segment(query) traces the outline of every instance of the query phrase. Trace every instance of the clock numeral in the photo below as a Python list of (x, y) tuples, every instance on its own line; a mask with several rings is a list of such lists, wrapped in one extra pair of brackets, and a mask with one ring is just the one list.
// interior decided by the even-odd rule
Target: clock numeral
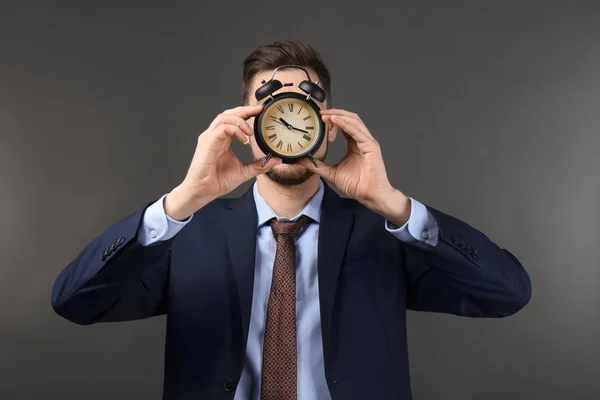
[(294, 106), (291, 102), (290, 104), (289, 102), (288, 107), (291, 113), (292, 111), (293, 113), (293, 106)]
[(269, 136), (268, 135), (268, 140), (269, 138), (271, 142), (272, 142), (277, 139), (277, 134), (273, 134)]
[(280, 140), (277, 145), (276, 147), (279, 149), (281, 149), (283, 144), (284, 143)]
[(292, 145), (288, 143), (287, 146), (287, 150), (288, 152), (292, 152)]
[(311, 139), (311, 138), (310, 136), (305, 134), (304, 136), (303, 134), (303, 138), (308, 141), (312, 140)]
[(302, 144), (299, 142), (297, 142), (300, 147), (303, 148)]
[(308, 116), (302, 119), (305, 121), (309, 119), (312, 118), (312, 115), (308, 115)]
[(301, 107), (298, 112), (297, 114), (300, 114), (301, 110), (302, 112), (303, 107)]
[(283, 115), (284, 111), (284, 110), (282, 106), (280, 105), (281, 106), (277, 106), (277, 108)]
[(314, 126), (306, 126), (305, 129), (308, 130), (314, 130)]
[(275, 126), (274, 125), (270, 125), (265, 128), (268, 130), (274, 130), (275, 128)]
[(280, 122), (279, 121), (276, 117), (272, 116), (269, 116), (269, 118), (276, 122)]

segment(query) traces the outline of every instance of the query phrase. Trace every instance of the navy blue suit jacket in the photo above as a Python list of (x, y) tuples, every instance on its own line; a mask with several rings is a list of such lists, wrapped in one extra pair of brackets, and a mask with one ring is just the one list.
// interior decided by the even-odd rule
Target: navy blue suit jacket
[[(515, 313), (527, 304), (531, 295), (530, 278), (520, 263), (510, 252), (497, 246), (482, 233), (462, 221), (428, 206), (439, 227), (439, 241), (435, 247), (421, 248), (404, 243), (385, 230), (384, 218), (370, 211), (355, 200), (342, 198), (325, 184), (318, 247), (318, 275), (325, 372), (332, 399), (354, 400), (375, 399), (411, 399), (407, 344), (406, 310), (410, 309), (475, 317), (503, 317)], [(251, 309), (256, 239), (257, 216), (253, 195), (251, 189), (237, 199), (219, 199), (202, 208), (174, 238), (148, 247), (140, 246), (136, 237), (146, 206), (114, 224), (92, 242), (59, 274), (52, 291), (52, 306), (59, 315), (78, 324), (133, 320), (167, 314), (164, 383), (164, 399), (233, 399), (236, 384), (242, 372)]]

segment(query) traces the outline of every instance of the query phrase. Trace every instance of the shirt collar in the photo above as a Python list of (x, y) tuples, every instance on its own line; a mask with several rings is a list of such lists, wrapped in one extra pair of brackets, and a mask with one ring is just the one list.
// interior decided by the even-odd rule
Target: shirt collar
[(258, 219), (258, 227), (264, 224), (268, 221), (273, 218), (280, 220), (289, 220), (296, 221), (301, 215), (305, 215), (318, 223), (320, 220), (321, 206), (324, 193), (324, 186), (322, 180), (319, 180), (319, 189), (299, 214), (292, 218), (285, 218), (277, 216), (276, 214), (259, 193), (256, 180), (253, 186), (253, 193), (257, 211)]

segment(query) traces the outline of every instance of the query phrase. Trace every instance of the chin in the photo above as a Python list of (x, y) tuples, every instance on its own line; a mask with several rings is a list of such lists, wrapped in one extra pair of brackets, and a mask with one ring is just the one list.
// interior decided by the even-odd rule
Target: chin
[(300, 165), (294, 164), (280, 164), (267, 171), (265, 175), (277, 183), (286, 186), (298, 185), (308, 180), (314, 173), (308, 169)]

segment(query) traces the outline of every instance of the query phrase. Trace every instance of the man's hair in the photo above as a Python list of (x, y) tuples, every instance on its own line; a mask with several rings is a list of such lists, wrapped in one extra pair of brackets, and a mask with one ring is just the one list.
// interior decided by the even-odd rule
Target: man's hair
[(259, 46), (243, 61), (243, 88), (242, 99), (244, 104), (248, 103), (251, 95), (252, 81), (257, 73), (267, 70), (271, 70), (283, 65), (296, 65), (311, 69), (317, 74), (320, 84), (327, 94), (327, 103), (330, 103), (331, 79), (329, 71), (322, 60), (320, 54), (310, 45), (294, 40), (285, 40)]

